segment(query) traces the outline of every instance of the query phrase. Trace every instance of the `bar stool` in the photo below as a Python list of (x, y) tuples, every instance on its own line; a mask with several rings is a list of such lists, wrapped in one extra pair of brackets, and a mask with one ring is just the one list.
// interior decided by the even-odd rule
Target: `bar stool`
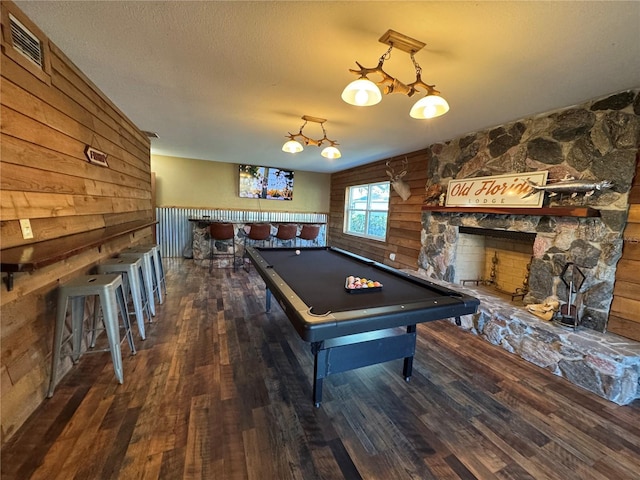
[(282, 245), (286, 244), (286, 246), (290, 246), (292, 240), (296, 238), (297, 230), (297, 225), (293, 224), (279, 224), (275, 238), (279, 239)]
[[(117, 274), (107, 274), (103, 275), (84, 275), (76, 278), (59, 287), (56, 321), (54, 336), (50, 382), (47, 397), (52, 397), (57, 382), (58, 366), (61, 357), (63, 344), (72, 341), (72, 363), (77, 363), (82, 353), (82, 342), (84, 326), (84, 308), (86, 297), (98, 297), (99, 301), (95, 306), (92, 325), (91, 348), (95, 346), (98, 311), (100, 306), (103, 325), (106, 332), (116, 377), (121, 385), (123, 381), (123, 372), (120, 343), (120, 329), (118, 319), (118, 312), (122, 318), (125, 333), (132, 355), (136, 353), (126, 304), (121, 276)], [(66, 323), (66, 319), (69, 300), (71, 300), (71, 334), (63, 339)]]
[(300, 232), (297, 237), (298, 239), (307, 241), (308, 242), (312, 242), (318, 237), (320, 230), (320, 225), (316, 225), (304, 224)]
[(154, 260), (153, 249), (136, 247), (132, 247), (119, 253), (119, 257), (124, 258), (137, 258), (141, 259), (143, 267), (143, 279), (149, 304), (149, 306), (152, 316), (156, 316), (155, 299), (156, 295), (157, 295), (159, 303), (161, 303), (162, 295), (155, 272), (154, 265)]
[(165, 296), (167, 293), (165, 274), (165, 270), (163, 266), (162, 256), (160, 246), (156, 244), (145, 244), (138, 247), (143, 248), (148, 248), (153, 249), (154, 267), (156, 267), (156, 276), (160, 285), (162, 286)]
[[(150, 252), (151, 271), (153, 282), (153, 290), (157, 296), (159, 304), (163, 304), (164, 302), (163, 298), (162, 285), (164, 281), (163, 278), (163, 270), (160, 255), (160, 249), (158, 245), (152, 244), (148, 245), (139, 245), (129, 248), (124, 252), (132, 252), (145, 253)], [(166, 287), (165, 292), (166, 294)]]
[(250, 266), (250, 262), (245, 262), (248, 258), (246, 251), (247, 243), (249, 240), (250, 244), (256, 245), (260, 241), (264, 247), (264, 242), (270, 238), (271, 234), (271, 224), (255, 224), (249, 224), (249, 230), (244, 238), (244, 242), (243, 265), (245, 270), (249, 272)]
[[(209, 271), (211, 272), (213, 268), (214, 258), (217, 257), (227, 257), (231, 256), (233, 265), (234, 272), (237, 268), (236, 261), (235, 236), (234, 227), (232, 223), (215, 222), (209, 225), (210, 235), (210, 262)], [(218, 243), (223, 243), (226, 249), (226, 253), (215, 253), (216, 247)], [(229, 242), (231, 243), (232, 249), (232, 254), (228, 253)]]
[(147, 301), (144, 286), (142, 260), (138, 258), (129, 257), (131, 258), (112, 258), (97, 266), (97, 271), (102, 274), (109, 273), (120, 273), (123, 278), (125, 297), (129, 294), (133, 305), (139, 333), (143, 341), (146, 339), (144, 321), (146, 312), (147, 317), (151, 322), (151, 317), (148, 300)]

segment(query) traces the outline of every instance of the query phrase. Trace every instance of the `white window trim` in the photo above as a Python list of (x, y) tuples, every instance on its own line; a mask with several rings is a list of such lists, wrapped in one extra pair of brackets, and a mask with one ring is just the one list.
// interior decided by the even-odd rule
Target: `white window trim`
[(352, 188), (366, 187), (368, 189), (369, 193), (367, 197), (367, 207), (369, 207), (371, 197), (370, 192), (372, 186), (387, 184), (390, 191), (391, 186), (389, 181), (382, 181), (365, 184), (351, 185), (346, 187), (345, 191), (344, 212), (343, 234), (365, 239), (383, 242), (387, 241), (388, 230), (389, 226), (389, 213), (390, 199), (386, 210), (377, 210), (369, 208), (365, 209), (365, 225), (368, 225), (369, 212), (383, 212), (387, 213), (384, 237), (370, 235), (353, 232), (348, 230), (350, 214), (351, 209), (349, 207), (350, 203), (350, 193)]

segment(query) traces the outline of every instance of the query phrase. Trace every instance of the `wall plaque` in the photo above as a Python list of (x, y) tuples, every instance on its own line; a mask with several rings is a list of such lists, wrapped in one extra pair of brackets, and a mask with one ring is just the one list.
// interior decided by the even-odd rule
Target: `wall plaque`
[(538, 171), (494, 176), (452, 180), (449, 183), (446, 196), (446, 206), (482, 207), (491, 206), (527, 208), (541, 208), (544, 198), (544, 192), (540, 191), (531, 193), (535, 189), (531, 188), (531, 183), (538, 185), (546, 185), (548, 171)]
[(87, 145), (85, 149), (85, 154), (89, 163), (95, 164), (101, 166), (108, 168), (107, 158), (107, 154), (91, 147)]

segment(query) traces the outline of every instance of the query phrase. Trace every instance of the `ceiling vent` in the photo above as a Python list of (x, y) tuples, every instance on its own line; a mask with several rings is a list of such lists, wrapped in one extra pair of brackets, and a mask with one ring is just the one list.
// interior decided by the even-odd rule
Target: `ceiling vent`
[(42, 45), (41, 41), (18, 20), (11, 14), (9, 16), (10, 19), (11, 35), (13, 47), (25, 57), (40, 68), (43, 69), (43, 60)]

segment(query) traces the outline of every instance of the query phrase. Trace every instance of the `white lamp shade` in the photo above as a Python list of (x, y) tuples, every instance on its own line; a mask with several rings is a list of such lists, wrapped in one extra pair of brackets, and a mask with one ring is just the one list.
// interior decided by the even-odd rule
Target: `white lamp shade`
[(336, 147), (332, 146), (328, 146), (322, 150), (321, 155), (326, 158), (331, 159), (336, 159), (341, 157), (341, 153)]
[(419, 119), (426, 119), (438, 117), (446, 113), (449, 109), (449, 105), (445, 99), (437, 95), (427, 95), (416, 102), (410, 110), (410, 116)]
[(297, 141), (293, 140), (289, 140), (283, 145), (282, 149), (284, 152), (291, 153), (297, 153), (302, 151), (303, 150), (303, 146)]
[(357, 106), (371, 106), (380, 102), (382, 98), (382, 94), (376, 84), (365, 78), (361, 78), (350, 83), (343, 91), (341, 97), (346, 103)]

